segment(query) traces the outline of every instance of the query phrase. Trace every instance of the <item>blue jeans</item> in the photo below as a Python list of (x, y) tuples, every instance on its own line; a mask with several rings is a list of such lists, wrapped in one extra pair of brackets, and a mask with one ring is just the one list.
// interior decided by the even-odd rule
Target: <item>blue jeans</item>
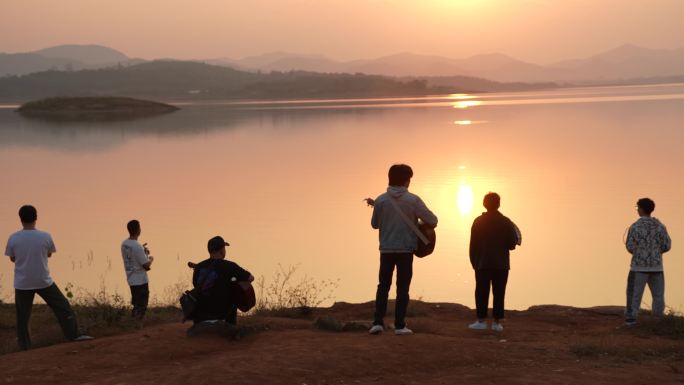
[(409, 299), (409, 289), (412, 277), (412, 271), (413, 253), (382, 253), (380, 257), (379, 282), (376, 294), (376, 308), (374, 318), (374, 325), (384, 325), (384, 317), (386, 313), (388, 300), (388, 296), (392, 281), (392, 278), (395, 266), (397, 271), (396, 290), (395, 319), (395, 328), (400, 329), (406, 326), (405, 320)]
[(662, 316), (665, 308), (664, 291), (665, 287), (664, 272), (638, 272), (630, 271), (628, 276), (627, 291), (627, 299), (625, 317), (627, 321), (636, 321), (646, 284), (648, 285), (652, 295), (652, 314), (655, 316)]

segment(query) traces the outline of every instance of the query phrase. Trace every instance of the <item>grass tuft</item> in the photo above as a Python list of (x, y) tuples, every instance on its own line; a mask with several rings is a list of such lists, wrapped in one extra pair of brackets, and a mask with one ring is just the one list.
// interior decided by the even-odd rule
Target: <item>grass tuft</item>
[(312, 317), (315, 308), (326, 302), (331, 302), (334, 298), (334, 292), (338, 286), (338, 281), (326, 280), (315, 280), (307, 276), (297, 279), (296, 275), (299, 265), (291, 266), (285, 268), (279, 265), (279, 269), (267, 284), (264, 277), (260, 277), (255, 283), (257, 303), (253, 314), (261, 315), (300, 318)]
[(684, 340), (684, 316), (680, 313), (672, 311), (662, 317), (641, 317), (635, 329), (638, 333), (649, 335), (654, 335), (676, 340)]

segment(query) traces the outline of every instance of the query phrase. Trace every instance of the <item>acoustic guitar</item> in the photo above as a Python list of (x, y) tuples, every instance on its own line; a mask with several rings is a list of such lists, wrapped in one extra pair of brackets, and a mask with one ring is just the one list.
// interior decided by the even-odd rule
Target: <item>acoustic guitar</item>
[[(417, 248), (414, 252), (415, 257), (423, 258), (433, 253), (436, 243), (436, 233), (434, 227), (427, 224), (419, 220), (418, 223), (411, 227), (414, 232), (418, 231), (422, 234), (416, 234), (418, 238), (417, 241)], [(375, 201), (371, 198), (365, 198), (364, 200), (369, 207), (374, 207)], [(401, 213), (404, 220), (409, 224), (410, 219), (407, 218), (405, 214)]]

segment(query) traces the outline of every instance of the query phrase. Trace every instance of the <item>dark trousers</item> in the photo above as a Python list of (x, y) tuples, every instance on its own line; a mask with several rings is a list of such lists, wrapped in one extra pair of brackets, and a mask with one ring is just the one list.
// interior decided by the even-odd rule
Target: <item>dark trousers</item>
[(17, 328), (17, 335), (19, 348), (23, 350), (29, 350), (31, 345), (29, 325), (34, 297), (36, 293), (44, 300), (54, 313), (60, 325), (64, 335), (68, 340), (72, 340), (78, 337), (78, 328), (75, 315), (68, 301), (54, 282), (51, 286), (45, 288), (32, 290), (25, 290), (15, 289), (15, 297)]
[(130, 286), (131, 296), (131, 304), (133, 305), (132, 314), (133, 318), (141, 319), (144, 317), (146, 310), (148, 306), (149, 296), (149, 287), (147, 283), (140, 285), (136, 285)]
[(374, 325), (384, 325), (384, 318), (387, 308), (388, 297), (395, 265), (397, 270), (396, 289), (395, 320), (395, 328), (400, 329), (405, 327), (405, 319), (409, 298), (409, 289), (412, 277), (412, 271), (413, 253), (383, 253), (380, 257), (379, 282), (376, 294), (376, 307), (374, 319)]
[(229, 307), (228, 316), (227, 314), (226, 322), (230, 324), (235, 325), (237, 324), (237, 305), (233, 304), (232, 303)]
[(477, 310), (476, 311), (478, 320), (487, 318), (490, 287), (491, 286), (493, 293), (493, 317), (496, 319), (504, 319), (504, 300), (509, 271), (501, 269), (481, 269), (475, 271), (476, 283), (475, 297)]

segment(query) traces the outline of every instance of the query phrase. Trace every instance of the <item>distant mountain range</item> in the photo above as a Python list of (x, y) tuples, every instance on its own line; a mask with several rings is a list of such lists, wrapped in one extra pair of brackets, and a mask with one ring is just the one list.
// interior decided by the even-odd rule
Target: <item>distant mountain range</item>
[(462, 59), (404, 53), (369, 60), (337, 61), (321, 56), (302, 55), (286, 53), (272, 53), (235, 60), (227, 59), (215, 59), (212, 63), (232, 66), (239, 68), (266, 71), (278, 71), (301, 70), (320, 72), (335, 72), (377, 74), (391, 76), (404, 76), (437, 77), (458, 75), (482, 78), (503, 82), (578, 82), (619, 81), (627, 79), (684, 75), (684, 47), (674, 50), (650, 49), (627, 44), (587, 58), (562, 61), (548, 65), (540, 65), (526, 62), (498, 53), (478, 55)]
[(248, 57), (239, 60), (219, 59), (210, 61), (215, 64), (232, 66), (238, 68), (266, 71), (278, 71), (301, 70), (319, 72), (350, 73), (360, 73), (402, 77), (407, 76), (429, 77), (436, 76), (452, 76), (457, 75), (484, 78), (500, 81), (520, 81), (529, 82), (548, 81), (553, 77), (546, 68), (517, 60), (501, 54), (478, 55), (465, 59), (453, 59), (444, 57), (403, 53), (367, 60), (357, 60), (344, 62), (331, 60), (322, 56), (313, 56), (284, 53), (270, 53), (263, 55)]
[(130, 58), (124, 54), (111, 48), (97, 45), (62, 45), (25, 53), (0, 53), (0, 77), (11, 75), (21, 75), (50, 70), (62, 70), (66, 71), (99, 68), (120, 65), (128, 65), (142, 62), (144, 60)]
[(627, 44), (584, 59), (567, 60), (555, 63), (548, 66), (550, 68), (568, 71), (572, 76), (567, 80), (605, 80), (679, 76), (684, 75), (684, 47), (675, 50), (659, 49), (650, 49)]
[[(255, 72), (290, 71), (302, 71), (328, 73), (358, 73), (396, 77), (431, 78), (430, 84), (440, 84), (439, 79), (450, 79), (449, 84), (459, 78), (489, 79), (497, 82), (583, 84), (643, 82), (645, 78), (655, 81), (669, 79), (684, 75), (684, 47), (675, 50), (645, 48), (628, 44), (585, 58), (562, 61), (546, 65), (529, 63), (498, 53), (478, 55), (462, 59), (407, 53), (403, 53), (366, 60), (339, 61), (318, 55), (306, 55), (278, 52), (236, 59), (225, 58), (201, 60), (196, 61), (246, 71)], [(25, 53), (0, 53), (0, 76), (22, 75), (49, 70), (67, 71), (125, 66), (141, 63), (145, 60), (131, 58), (119, 51), (98, 45), (64, 45)]]

